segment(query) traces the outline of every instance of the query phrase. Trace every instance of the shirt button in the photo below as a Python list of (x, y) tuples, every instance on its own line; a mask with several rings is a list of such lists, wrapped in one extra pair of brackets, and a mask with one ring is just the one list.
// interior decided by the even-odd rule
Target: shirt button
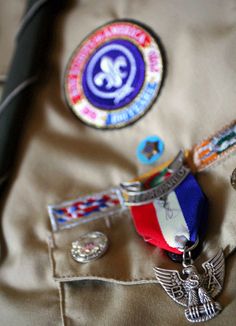
[(236, 167), (232, 173), (231, 178), (231, 183), (232, 187), (236, 190)]
[(77, 241), (72, 242), (71, 254), (74, 260), (81, 263), (87, 263), (96, 259), (102, 256), (106, 251), (108, 247), (108, 239), (106, 235), (101, 232), (96, 231), (94, 232), (90, 232), (83, 235), (79, 237)]

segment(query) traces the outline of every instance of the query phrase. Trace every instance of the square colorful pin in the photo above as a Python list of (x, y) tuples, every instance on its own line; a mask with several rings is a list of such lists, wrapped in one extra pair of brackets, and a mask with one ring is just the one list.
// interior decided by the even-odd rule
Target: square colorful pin
[(87, 36), (75, 50), (70, 59), (66, 68), (64, 84), (66, 101), (73, 112), (81, 121), (92, 127), (103, 129), (114, 129), (124, 127), (133, 123), (143, 116), (153, 104), (157, 97), (161, 87), (164, 73), (163, 66), (163, 51), (159, 39), (151, 29), (143, 24), (130, 20), (116, 20), (100, 27)]

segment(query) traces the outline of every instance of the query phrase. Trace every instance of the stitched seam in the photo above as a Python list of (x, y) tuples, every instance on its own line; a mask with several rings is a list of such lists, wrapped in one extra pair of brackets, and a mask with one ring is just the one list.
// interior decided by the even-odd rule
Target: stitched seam
[(54, 242), (53, 236), (52, 235), (48, 237), (48, 242), (49, 258), (50, 264), (52, 272), (52, 275), (54, 279), (55, 277), (55, 264), (52, 251), (52, 245)]
[[(111, 278), (107, 278), (109, 277), (103, 274), (104, 275), (95, 274), (97, 275), (88, 274), (86, 274), (82, 276), (74, 275), (68, 275), (58, 276), (56, 275), (53, 277), (58, 278), (70, 278), (77, 277), (82, 278), (86, 277), (97, 278), (102, 278), (106, 279), (106, 278), (111, 280)], [(149, 277), (147, 278), (141, 278), (125, 279), (125, 281), (132, 281), (132, 280), (136, 281), (149, 280), (153, 280), (153, 278)], [(118, 278), (113, 278), (121, 281), (122, 281), (122, 280)]]
[[(61, 316), (62, 326), (66, 326), (65, 320), (64, 309), (65, 311), (64, 300), (64, 290), (62, 282), (58, 282), (59, 300), (60, 312)], [(53, 276), (54, 279), (55, 277), (55, 263), (53, 257), (52, 250), (52, 246), (54, 246), (54, 241), (52, 233), (51, 236), (48, 237), (48, 241), (49, 259), (51, 268)]]
[[(51, 266), (52, 272), (53, 277), (55, 281), (60, 282), (66, 282), (74, 281), (79, 280), (77, 281), (88, 280), (98, 280), (106, 282), (121, 284), (128, 285), (142, 284), (149, 283), (158, 283), (158, 281), (154, 278), (141, 278), (126, 279), (122, 280), (117, 277), (118, 278), (111, 278), (103, 274), (104, 275), (95, 275), (87, 274), (82, 276), (74, 275), (68, 275), (58, 276), (56, 273), (56, 263), (54, 259), (53, 250), (54, 245), (55, 247), (55, 242), (54, 240), (53, 233), (49, 233), (52, 235), (48, 237), (49, 258)], [(74, 279), (70, 280), (68, 280), (72, 278)]]
[(75, 275), (71, 276), (54, 277), (55, 281), (60, 282), (66, 282), (81, 281), (85, 280), (96, 281), (100, 281), (118, 284), (129, 285), (148, 284), (157, 284), (159, 283), (156, 279), (152, 278), (138, 279), (136, 278), (132, 279), (128, 279), (122, 280), (115, 278), (117, 279), (106, 278), (106, 276), (95, 276), (91, 275), (79, 276), (73, 276)]
[(65, 303), (64, 296), (65, 291), (64, 287), (64, 284), (61, 282), (58, 283), (59, 295), (59, 299), (61, 318), (62, 322), (62, 326), (66, 326), (65, 312), (65, 308), (64, 301)]
[[(65, 290), (64, 287), (63, 282), (56, 282), (58, 283), (59, 299), (60, 312), (62, 324), (62, 326), (66, 326), (65, 307), (64, 302), (65, 302), (64, 298), (64, 294)], [(53, 234), (52, 234), (48, 237), (48, 241), (49, 259), (53, 277), (55, 280), (55, 263), (53, 258), (52, 249), (54, 246), (55, 245), (54, 240)]]
[[(122, 280), (118, 278), (111, 279), (111, 278), (105, 275), (99, 276), (101, 275), (95, 275), (87, 274), (82, 276), (74, 275), (66, 275), (60, 276), (56, 275), (53, 270), (53, 276), (56, 282), (69, 282), (87, 280), (101, 281), (106, 282), (119, 284), (130, 285), (154, 283), (158, 284), (159, 282), (154, 278), (141, 278), (126, 279)], [(230, 256), (236, 253), (236, 249), (233, 249), (230, 254), (225, 255), (225, 261)]]
[[(51, 249), (52, 245), (49, 249), (50, 255), (50, 259), (53, 271), (53, 277), (55, 281), (61, 283), (65, 282), (82, 281), (84, 280), (97, 281), (107, 282), (116, 284), (127, 285), (152, 284), (159, 284), (159, 282), (154, 278), (142, 278), (124, 279), (122, 280), (118, 278), (112, 278), (108, 277), (104, 274), (101, 276), (97, 274), (97, 275), (86, 274), (82, 276), (75, 275), (73, 274), (60, 276), (56, 275), (55, 270), (55, 266), (53, 256), (53, 250)], [(231, 252), (232, 255), (236, 250), (236, 246)], [(230, 254), (229, 254), (225, 256), (225, 260), (226, 259), (230, 256)], [(53, 239), (53, 233), (51, 238), (50, 236), (50, 238), (51, 242)]]
[(12, 91), (11, 91), (8, 95), (3, 101), (0, 106), (0, 117), (4, 110), (11, 101), (22, 91), (27, 87), (36, 81), (37, 77), (38, 76), (34, 76), (26, 80), (20, 84)]
[(34, 4), (26, 13), (22, 19), (22, 20), (18, 29), (16, 36), (17, 39), (19, 39), (23, 31), (28, 23), (42, 6), (48, 2), (48, 0), (40, 0)]

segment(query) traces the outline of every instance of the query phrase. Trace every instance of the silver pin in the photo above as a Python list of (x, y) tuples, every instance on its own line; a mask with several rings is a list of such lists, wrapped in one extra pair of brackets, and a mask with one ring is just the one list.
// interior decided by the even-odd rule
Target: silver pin
[(178, 271), (174, 270), (168, 270), (156, 267), (154, 269), (156, 277), (167, 294), (176, 302), (186, 307), (185, 311), (185, 315), (188, 321), (193, 322), (204, 322), (211, 319), (219, 314), (222, 309), (219, 303), (213, 300), (221, 291), (223, 287), (224, 275), (224, 257), (222, 249), (212, 258), (201, 265), (206, 273), (200, 274), (192, 263), (190, 248), (185, 248), (183, 255), (183, 268), (182, 273), (186, 279), (182, 279)]
[(106, 235), (101, 232), (96, 231), (94, 232), (90, 232), (83, 235), (79, 237), (77, 241), (72, 242), (71, 254), (74, 260), (81, 263), (87, 263), (94, 260), (100, 258), (107, 251), (108, 245), (108, 239)]

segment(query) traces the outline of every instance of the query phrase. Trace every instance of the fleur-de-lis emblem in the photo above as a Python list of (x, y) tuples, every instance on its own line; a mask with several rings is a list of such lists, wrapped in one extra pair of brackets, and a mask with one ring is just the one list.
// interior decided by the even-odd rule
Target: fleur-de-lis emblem
[(114, 87), (116, 88), (120, 88), (121, 87), (123, 83), (123, 79), (127, 77), (127, 72), (121, 70), (126, 67), (127, 67), (127, 62), (125, 57), (124, 56), (120, 56), (118, 57), (114, 60), (108, 56), (104, 56), (101, 60), (100, 64), (101, 72), (95, 75), (94, 79), (94, 83), (98, 86), (100, 87), (104, 85), (104, 81), (106, 81), (106, 83), (105, 88), (108, 90)]

